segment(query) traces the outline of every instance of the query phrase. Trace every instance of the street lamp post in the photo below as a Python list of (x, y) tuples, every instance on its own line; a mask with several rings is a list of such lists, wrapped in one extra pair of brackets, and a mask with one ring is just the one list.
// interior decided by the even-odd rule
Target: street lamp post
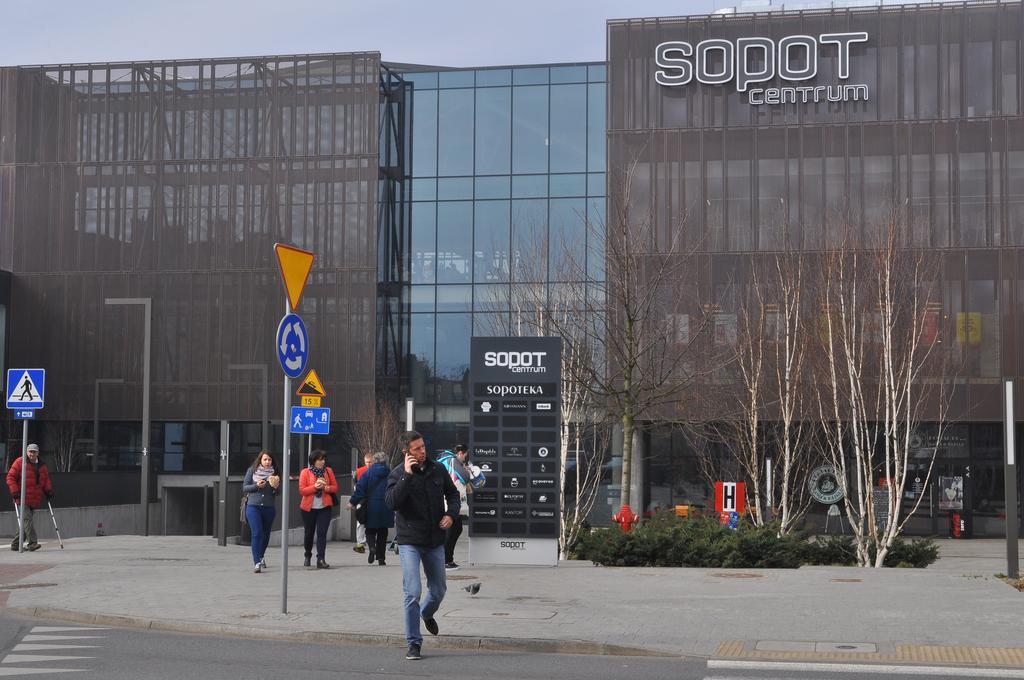
[(149, 479), (150, 473), (149, 454), (150, 432), (150, 386), (152, 303), (152, 298), (105, 298), (104, 305), (141, 305), (144, 309), (143, 378), (142, 431), (141, 484), (141, 501), (143, 512), (143, 536), (149, 536)]
[(99, 450), (99, 421), (100, 411), (99, 407), (100, 401), (100, 386), (103, 384), (123, 384), (125, 379), (119, 378), (96, 378), (95, 382), (93, 432), (94, 450), (92, 464), (92, 472), (98, 472)]

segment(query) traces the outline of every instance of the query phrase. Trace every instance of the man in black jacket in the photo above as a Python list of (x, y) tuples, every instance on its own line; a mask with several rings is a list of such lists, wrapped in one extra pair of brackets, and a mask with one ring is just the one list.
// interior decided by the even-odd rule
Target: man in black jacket
[[(388, 507), (396, 512), (396, 537), (403, 574), (406, 637), (408, 645), (406, 659), (417, 660), (421, 658), (422, 636), (420, 630), (420, 617), (429, 632), (437, 636), (438, 625), (434, 617), (446, 593), (445, 561), (444, 548), (447, 530), (459, 514), (460, 496), (448, 473), (442, 465), (428, 459), (422, 434), (407, 430), (399, 439), (405, 462), (390, 473), (384, 499)], [(420, 575), (420, 564), (427, 579), (427, 597), (421, 608), (422, 585)]]

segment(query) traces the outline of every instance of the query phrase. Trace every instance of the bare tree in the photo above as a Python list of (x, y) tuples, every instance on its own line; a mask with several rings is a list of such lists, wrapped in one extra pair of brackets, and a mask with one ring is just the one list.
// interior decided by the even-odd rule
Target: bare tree
[[(854, 535), (860, 565), (881, 567), (890, 547), (922, 500), (920, 494), (904, 518), (901, 513), (911, 454), (911, 440), (926, 420), (937, 424), (937, 441), (941, 441), (947, 415), (946, 370), (941, 357), (937, 319), (938, 254), (903, 247), (900, 240), (907, 229), (901, 209), (893, 207), (883, 222), (869, 230), (868, 247), (851, 247), (853, 225), (847, 223), (844, 244), (825, 253), (820, 281), (822, 309), (819, 334), (823, 344), (816, 400), (823, 425), (827, 454), (845, 491), (844, 507)], [(875, 490), (885, 497), (885, 505), (877, 510), (873, 498)], [(936, 451), (932, 450), (925, 485), (930, 477)], [(881, 490), (875, 486), (876, 477), (885, 479)]]
[(356, 412), (350, 435), (351, 444), (362, 454), (384, 451), (388, 456), (391, 464), (397, 464), (399, 456), (398, 440), (400, 433), (401, 422), (393, 404), (382, 398), (372, 402), (368, 402)]
[(54, 470), (62, 472), (72, 472), (85, 454), (77, 448), (78, 439), (82, 432), (82, 424), (77, 421), (64, 420), (48, 422), (46, 426), (47, 440), (53, 445), (53, 452)]

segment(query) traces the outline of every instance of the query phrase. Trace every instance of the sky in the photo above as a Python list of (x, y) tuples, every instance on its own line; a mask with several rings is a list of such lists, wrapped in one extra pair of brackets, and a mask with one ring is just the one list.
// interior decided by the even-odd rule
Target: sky
[(23, 65), (356, 51), (380, 51), (386, 61), (458, 67), (604, 60), (605, 56), (605, 20), (616, 18), (701, 14), (740, 3), (726, 0), (384, 0), (4, 0), (0, 36), (0, 65)]

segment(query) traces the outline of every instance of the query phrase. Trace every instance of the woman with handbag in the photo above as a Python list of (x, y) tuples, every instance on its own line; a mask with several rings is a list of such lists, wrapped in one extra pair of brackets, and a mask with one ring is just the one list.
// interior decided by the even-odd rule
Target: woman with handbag
[(379, 566), (386, 566), (387, 531), (395, 525), (394, 512), (388, 508), (385, 502), (385, 493), (390, 469), (387, 464), (387, 455), (383, 452), (378, 452), (373, 455), (372, 464), (360, 478), (348, 504), (349, 509), (356, 508), (356, 519), (366, 525), (368, 552), (368, 563), (372, 565), (376, 558)]
[(265, 553), (269, 542), (272, 525), (276, 514), (275, 501), (280, 485), (280, 480), (274, 460), (270, 453), (265, 450), (259, 453), (246, 473), (242, 488), (245, 505), (245, 518), (251, 529), (251, 550), (254, 564), (253, 573), (259, 573), (266, 568)]
[(317, 553), (316, 569), (328, 569), (329, 565), (325, 562), (326, 539), (331, 517), (331, 508), (335, 502), (338, 485), (332, 469), (326, 465), (326, 453), (322, 450), (313, 450), (309, 457), (309, 466), (300, 473), (299, 488), (304, 528), (304, 566), (310, 567), (315, 533)]

